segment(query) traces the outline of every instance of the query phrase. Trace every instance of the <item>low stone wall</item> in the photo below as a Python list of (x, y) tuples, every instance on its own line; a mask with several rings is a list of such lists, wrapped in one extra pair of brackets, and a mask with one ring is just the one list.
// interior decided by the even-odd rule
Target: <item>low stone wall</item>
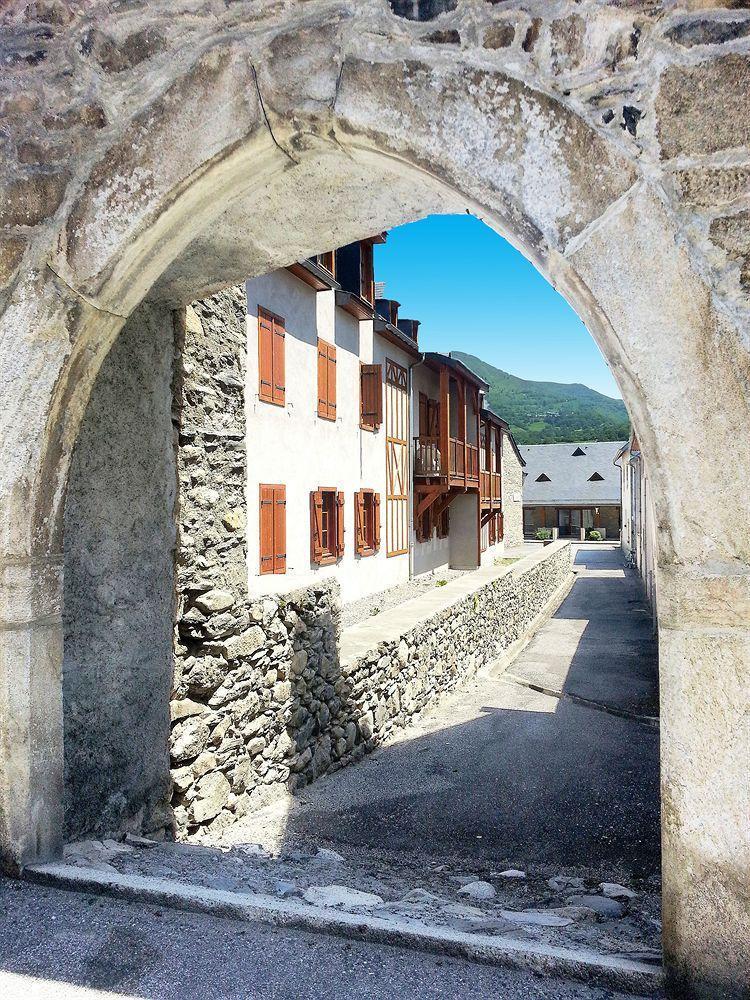
[[(178, 836), (222, 829), (286, 788), (292, 791), (365, 755), (435, 700), (505, 650), (525, 632), (571, 573), (570, 546), (559, 542), (508, 568), (490, 567), (465, 576), (344, 633), (339, 647), (338, 589), (335, 583), (253, 602), (216, 590), (195, 595), (192, 601), (193, 652), (181, 661), (181, 675), (176, 677), (171, 746), (175, 822)], [(227, 616), (238, 624), (232, 633), (220, 639), (215, 632), (227, 630)]]

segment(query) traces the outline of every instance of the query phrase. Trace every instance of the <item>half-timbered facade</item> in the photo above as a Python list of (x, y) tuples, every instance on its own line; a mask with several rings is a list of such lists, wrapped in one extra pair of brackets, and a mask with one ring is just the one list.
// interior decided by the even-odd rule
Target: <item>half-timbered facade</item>
[(438, 353), (420, 353), (418, 346), (419, 321), (400, 318), (398, 301), (376, 297), (373, 246), (386, 238), (383, 233), (247, 282), (248, 363), (246, 380), (248, 499), (247, 556), (251, 592), (260, 594), (289, 590), (332, 575), (338, 579), (345, 603), (396, 585), (415, 575), (448, 568), (473, 569), (503, 549), (504, 533), (501, 457), (508, 426), (483, 405), (487, 384), (458, 360)]

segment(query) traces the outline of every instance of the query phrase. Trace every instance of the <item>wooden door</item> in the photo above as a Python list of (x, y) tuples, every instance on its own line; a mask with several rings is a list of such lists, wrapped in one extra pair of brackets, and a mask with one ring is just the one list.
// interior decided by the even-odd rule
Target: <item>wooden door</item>
[(409, 464), (408, 459), (409, 422), (408, 369), (386, 358), (386, 462), (387, 482), (386, 505), (386, 552), (389, 557), (408, 553)]

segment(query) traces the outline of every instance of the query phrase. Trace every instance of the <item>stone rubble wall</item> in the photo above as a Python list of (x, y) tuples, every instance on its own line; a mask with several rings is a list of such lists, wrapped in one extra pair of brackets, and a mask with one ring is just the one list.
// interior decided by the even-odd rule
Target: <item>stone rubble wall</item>
[[(195, 303), (177, 316), (173, 420), (176, 426), (179, 487), (175, 633), (170, 746), (174, 827), (178, 836), (217, 832), (286, 790), (292, 791), (365, 755), (434, 701), (517, 639), (570, 573), (569, 547), (550, 550), (542, 561), (521, 572), (500, 573), (469, 596), (419, 624), (397, 641), (383, 642), (363, 656), (344, 663), (339, 658), (340, 604), (338, 584), (332, 580), (285, 595), (252, 600), (247, 592), (245, 405), (246, 309), (243, 285)], [(510, 488), (521, 488), (518, 460), (516, 477), (503, 469)]]
[[(382, 642), (370, 651), (341, 663), (341, 672), (347, 683), (346, 696), (353, 711), (362, 745), (357, 744), (351, 757), (355, 758), (374, 749), (390, 733), (410, 724), (414, 716), (430, 706), (440, 694), (450, 690), (495, 659), (526, 633), (542, 610), (572, 575), (570, 544), (562, 544), (544, 551), (530, 566), (499, 571), (475, 590), (443, 610), (417, 623), (400, 637)], [(349, 763), (348, 753), (340, 763)]]
[(570, 546), (562, 546), (523, 572), (507, 571), (447, 609), (419, 623), (401, 639), (381, 643), (363, 656), (342, 663), (338, 655), (339, 624), (338, 587), (335, 581), (284, 596), (275, 595), (259, 601), (237, 600), (228, 608), (230, 593), (217, 589), (195, 595), (193, 602), (203, 620), (191, 614), (191, 652), (182, 661), (182, 672), (172, 704), (172, 753), (175, 821), (178, 835), (213, 834), (287, 790), (294, 791), (323, 775), (362, 758), (394, 732), (405, 727), (441, 693), (451, 689), (505, 649), (523, 633), (570, 574)]

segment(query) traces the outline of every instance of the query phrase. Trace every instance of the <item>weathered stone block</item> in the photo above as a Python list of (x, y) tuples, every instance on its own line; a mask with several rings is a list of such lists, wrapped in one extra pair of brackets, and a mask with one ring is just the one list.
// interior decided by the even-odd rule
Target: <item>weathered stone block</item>
[(193, 822), (198, 824), (204, 823), (218, 815), (227, 803), (231, 789), (229, 782), (222, 772), (214, 771), (204, 776), (198, 781), (195, 800), (191, 803), (189, 814)]
[(204, 612), (211, 614), (227, 610), (235, 605), (235, 598), (233, 594), (228, 591), (220, 589), (213, 589), (195, 598), (195, 605)]
[(703, 155), (744, 146), (750, 143), (750, 118), (747, 114), (747, 94), (750, 87), (750, 60), (746, 55), (735, 53), (694, 66), (669, 66), (661, 77), (656, 103), (657, 133), (663, 157), (668, 159), (680, 155)]

